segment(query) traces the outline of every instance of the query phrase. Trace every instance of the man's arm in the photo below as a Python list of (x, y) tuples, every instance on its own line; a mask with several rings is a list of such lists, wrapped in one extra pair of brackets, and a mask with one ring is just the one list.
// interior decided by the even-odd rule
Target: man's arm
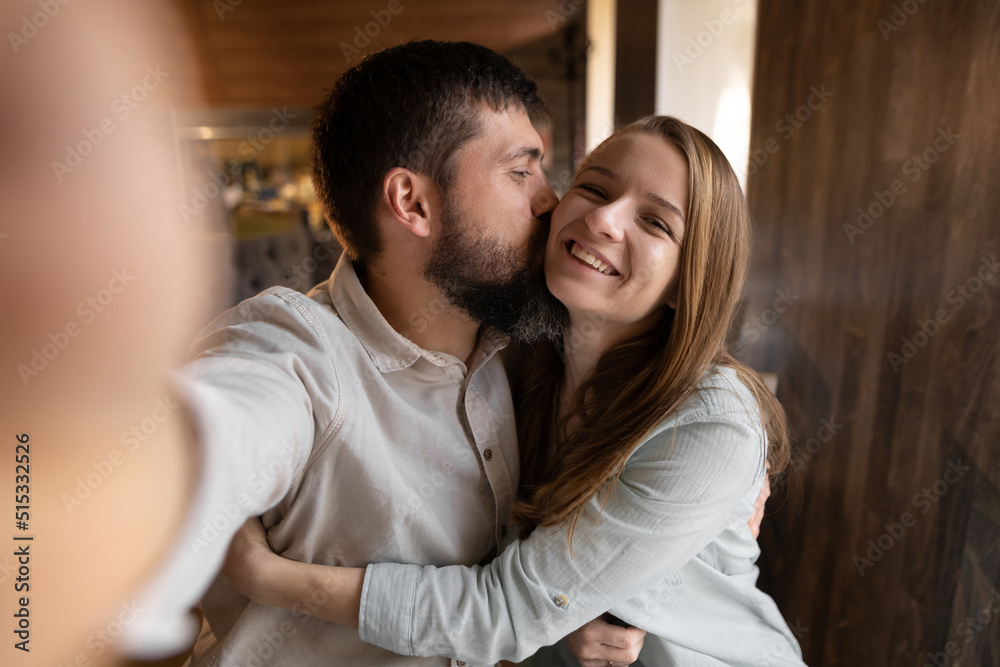
[[(339, 392), (335, 380), (317, 376), (326, 367), (310, 361), (317, 357), (329, 360), (326, 339), (305, 321), (293, 301), (306, 298), (288, 291), (277, 290), (253, 298), (223, 314), (200, 335), (192, 347), (192, 361), (177, 374), (176, 382), (190, 416), (201, 453), (200, 475), (187, 518), (167, 563), (144, 593), (147, 608), (160, 612), (131, 627), (128, 642), (139, 651), (145, 645), (160, 643), (160, 633), (176, 634), (174, 626), (199, 599), (221, 568), (230, 540), (247, 517), (259, 515), (281, 501), (303, 469), (315, 437), (317, 419), (321, 422), (334, 410)], [(313, 402), (321, 382), (324, 387), (322, 406)]]

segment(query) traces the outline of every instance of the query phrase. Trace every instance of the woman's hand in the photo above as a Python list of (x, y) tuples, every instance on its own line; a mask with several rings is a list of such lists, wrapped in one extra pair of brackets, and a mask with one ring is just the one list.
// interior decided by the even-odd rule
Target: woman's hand
[(766, 501), (771, 494), (771, 490), (769, 480), (769, 476), (765, 473), (765, 480), (760, 493), (754, 505), (754, 511), (749, 522), (752, 535), (756, 540), (759, 535), (760, 528), (764, 514)]
[(276, 554), (272, 551), (259, 518), (252, 518), (246, 522), (236, 534), (229, 549), (223, 571), (237, 589), (256, 603), (282, 607), (357, 629), (365, 567), (343, 567), (299, 562)]
[(270, 581), (268, 565), (273, 565), (282, 558), (273, 552), (267, 540), (267, 535), (259, 517), (252, 517), (244, 523), (231, 542), (222, 571), (238, 590), (255, 602), (263, 604), (277, 604), (271, 598), (268, 582)]
[(563, 639), (567, 647), (580, 663), (582, 667), (607, 667), (611, 665), (618, 667), (629, 665), (636, 661), (643, 644), (646, 632), (636, 627), (625, 627), (609, 623), (602, 618), (597, 618), (584, 625)]

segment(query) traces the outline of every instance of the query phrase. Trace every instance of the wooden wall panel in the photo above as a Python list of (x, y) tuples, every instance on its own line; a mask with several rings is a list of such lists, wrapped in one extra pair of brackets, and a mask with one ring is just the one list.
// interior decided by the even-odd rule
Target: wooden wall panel
[[(1000, 4), (992, 0), (839, 0), (827, 3), (760, 0), (749, 195), (760, 233), (755, 267), (749, 287), (739, 348), (752, 366), (779, 373), (779, 397), (788, 409), (797, 452), (762, 533), (761, 586), (774, 595), (789, 621), (800, 626), (806, 659), (811, 665), (1000, 665), (1000, 269), (991, 264), (1000, 252)], [(778, 289), (793, 297), (778, 311)]]
[(615, 123), (617, 127), (622, 127), (644, 116), (654, 113), (656, 80), (655, 76), (658, 0), (618, 0), (616, 22), (615, 107)]
[(267, 107), (273, 105), (312, 107), (322, 99), (322, 94), (358, 57), (414, 39), (464, 40), (480, 43), (502, 52), (553, 34), (582, 11), (583, 0), (373, 0), (369, 2), (333, 2), (326, 0), (291, 0), (281, 3), (262, 0), (170, 0), (181, 12), (195, 43), (204, 82), (204, 98), (213, 107)]

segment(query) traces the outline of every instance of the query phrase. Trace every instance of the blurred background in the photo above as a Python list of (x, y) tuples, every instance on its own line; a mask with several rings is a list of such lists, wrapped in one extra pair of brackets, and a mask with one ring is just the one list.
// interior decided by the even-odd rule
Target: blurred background
[[(770, 501), (761, 534), (760, 586), (774, 597), (812, 665), (1000, 665), (1000, 263), (1000, 87), (1000, 3), (992, 0), (835, 0), (820, 3), (789, 0), (287, 0), (156, 0), (145, 3), (140, 34), (148, 60), (128, 63), (144, 90), (124, 91), (115, 118), (150, 97), (169, 94), (177, 215), (230, 268), (235, 279), (212, 296), (216, 312), (276, 283), (304, 291), (327, 276), (340, 253), (314, 202), (309, 173), (309, 127), (313, 109), (344, 69), (375, 50), (417, 38), (476, 41), (507, 55), (535, 79), (553, 114), (553, 124), (539, 129), (547, 145), (546, 171), (557, 192), (566, 191), (580, 157), (616, 128), (649, 113), (676, 115), (714, 137), (743, 178), (758, 229), (753, 272), (731, 341), (734, 354), (770, 378), (791, 419), (794, 458)], [(81, 3), (31, 3), (7, 20), (8, 58), (28, 60)], [(81, 137), (56, 137), (68, 166)]]

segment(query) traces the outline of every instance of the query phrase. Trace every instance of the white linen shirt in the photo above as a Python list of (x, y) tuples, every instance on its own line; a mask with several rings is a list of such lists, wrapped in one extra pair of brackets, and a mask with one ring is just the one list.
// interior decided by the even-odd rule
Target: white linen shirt
[[(648, 667), (718, 665), (802, 665), (800, 647), (771, 598), (755, 587), (759, 550), (747, 524), (764, 480), (766, 442), (755, 401), (732, 369), (720, 368), (709, 374), (693, 396), (656, 428), (630, 457), (604, 508), (596, 498), (587, 505), (575, 529), (571, 555), (565, 528), (536, 529), (527, 539), (516, 541), (489, 565), (470, 567), (436, 567), (377, 563), (367, 568), (362, 596), (359, 630), (363, 639), (396, 652), (414, 655), (450, 655), (470, 665), (492, 664), (499, 660), (523, 660), (606, 611), (647, 632), (639, 663)], [(532, 665), (577, 664), (564, 649), (540, 651)]]
[[(351, 264), (342, 258), (330, 279), (306, 295), (284, 288), (271, 288), (222, 315), (201, 333), (180, 381), (204, 450), (203, 477), (182, 542), (147, 593), (144, 606), (159, 613), (138, 623), (129, 642), (133, 648), (168, 646), (178, 629), (169, 630), (172, 615), (178, 618), (218, 571), (230, 539), (245, 518), (262, 513), (270, 544), (281, 555), (308, 563), (360, 566), (373, 562), (400, 561), (438, 565), (481, 562), (497, 554), (497, 544), (510, 542), (515, 531), (505, 524), (515, 498), (519, 469), (510, 389), (497, 352), (506, 344), (506, 337), (484, 330), (469, 366), (449, 355), (421, 349), (390, 326), (367, 295)], [(219, 574), (202, 603), (206, 619), (192, 665), (448, 665), (449, 659), (401, 657), (361, 641), (357, 632), (307, 615), (312, 599), (293, 610), (251, 603)]]

